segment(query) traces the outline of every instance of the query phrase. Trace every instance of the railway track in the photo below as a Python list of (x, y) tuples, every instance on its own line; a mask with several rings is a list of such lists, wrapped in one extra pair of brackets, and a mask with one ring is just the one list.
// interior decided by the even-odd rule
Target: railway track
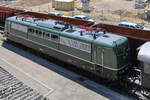
[(0, 66), (0, 100), (50, 100), (48, 99), (40, 94), (40, 93), (34, 90), (30, 87), (26, 85), (22, 82), (18, 80), (18, 79), (2, 68)]

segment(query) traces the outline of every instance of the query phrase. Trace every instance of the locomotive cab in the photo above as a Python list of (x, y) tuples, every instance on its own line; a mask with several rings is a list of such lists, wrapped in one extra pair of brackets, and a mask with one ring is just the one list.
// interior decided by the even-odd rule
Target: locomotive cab
[(138, 60), (140, 61), (140, 65), (142, 68), (142, 86), (148, 89), (150, 89), (150, 42), (145, 43), (144, 45), (142, 45), (140, 50), (138, 54)]
[[(111, 34), (111, 35), (107, 33), (108, 36), (110, 37), (108, 38), (107, 42), (111, 40), (109, 38), (113, 41), (112, 44), (110, 42), (109, 45), (106, 45), (101, 43), (96, 40), (94, 41), (97, 47), (96, 63), (99, 69), (96, 70), (101, 70), (100, 73), (102, 73), (100, 76), (106, 79), (111, 80), (117, 80), (121, 78), (121, 77), (129, 67), (130, 63), (130, 58), (129, 60), (130, 55), (129, 50), (130, 50), (128, 42), (128, 39), (126, 37), (118, 36)], [(98, 39), (102, 41), (102, 38)]]

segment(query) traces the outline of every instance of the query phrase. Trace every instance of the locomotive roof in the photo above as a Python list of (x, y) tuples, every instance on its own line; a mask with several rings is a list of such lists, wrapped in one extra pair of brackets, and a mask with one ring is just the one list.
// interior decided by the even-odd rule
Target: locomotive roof
[[(28, 16), (24, 17), (20, 16), (13, 16), (15, 17), (11, 17), (6, 20), (10, 20), (14, 22), (28, 25), (36, 27), (41, 27), (41, 28), (54, 30), (56, 32), (60, 32), (61, 30), (62, 35), (68, 36), (74, 38), (78, 38), (80, 40), (85, 40), (90, 43), (94, 40), (95, 43), (109, 46), (110, 47), (111, 47), (117, 43), (119, 46), (119, 43), (121, 43), (127, 40), (127, 38), (123, 36), (113, 34), (105, 32), (105, 30), (99, 28), (95, 28), (83, 26), (78, 26), (72, 25), (68, 23), (61, 21), (50, 19), (43, 19), (35, 18)], [(95, 34), (95, 39), (94, 37)]]

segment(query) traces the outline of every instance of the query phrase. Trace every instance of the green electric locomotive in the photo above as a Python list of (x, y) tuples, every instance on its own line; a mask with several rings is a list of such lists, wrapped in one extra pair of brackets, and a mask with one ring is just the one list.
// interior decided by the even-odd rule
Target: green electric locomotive
[(130, 62), (129, 51), (130, 49), (128, 43), (128, 39), (125, 37), (109, 33), (102, 29), (83, 26), (79, 26), (73, 25), (64, 21), (57, 20), (51, 19), (43, 19), (30, 16), (24, 14), (22, 15), (16, 16), (8, 18), (7, 19), (5, 25), (5, 33), (7, 37), (8, 40), (12, 40), (13, 41), (34, 49), (43, 53), (47, 54), (60, 60), (84, 69), (92, 73), (109, 80), (114, 80), (118, 79), (122, 72), (123, 73), (129, 66)]

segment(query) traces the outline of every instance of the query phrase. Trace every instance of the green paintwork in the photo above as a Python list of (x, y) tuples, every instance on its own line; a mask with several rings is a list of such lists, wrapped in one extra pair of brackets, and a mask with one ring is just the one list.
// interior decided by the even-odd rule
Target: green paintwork
[(11, 33), (13, 33), (15, 35), (23, 37), (23, 38), (27, 38), (27, 33), (22, 32), (17, 30), (11, 29)]
[(76, 56), (82, 59), (89, 61), (91, 61), (91, 53), (86, 53), (88, 52), (83, 51), (73, 48), (63, 45), (60, 45), (59, 48), (60, 50), (71, 55)]
[(37, 43), (39, 43), (48, 47), (51, 47), (55, 49), (58, 49), (58, 43), (54, 42), (50, 40), (44, 39), (40, 37), (28, 34), (28, 39), (33, 41)]

